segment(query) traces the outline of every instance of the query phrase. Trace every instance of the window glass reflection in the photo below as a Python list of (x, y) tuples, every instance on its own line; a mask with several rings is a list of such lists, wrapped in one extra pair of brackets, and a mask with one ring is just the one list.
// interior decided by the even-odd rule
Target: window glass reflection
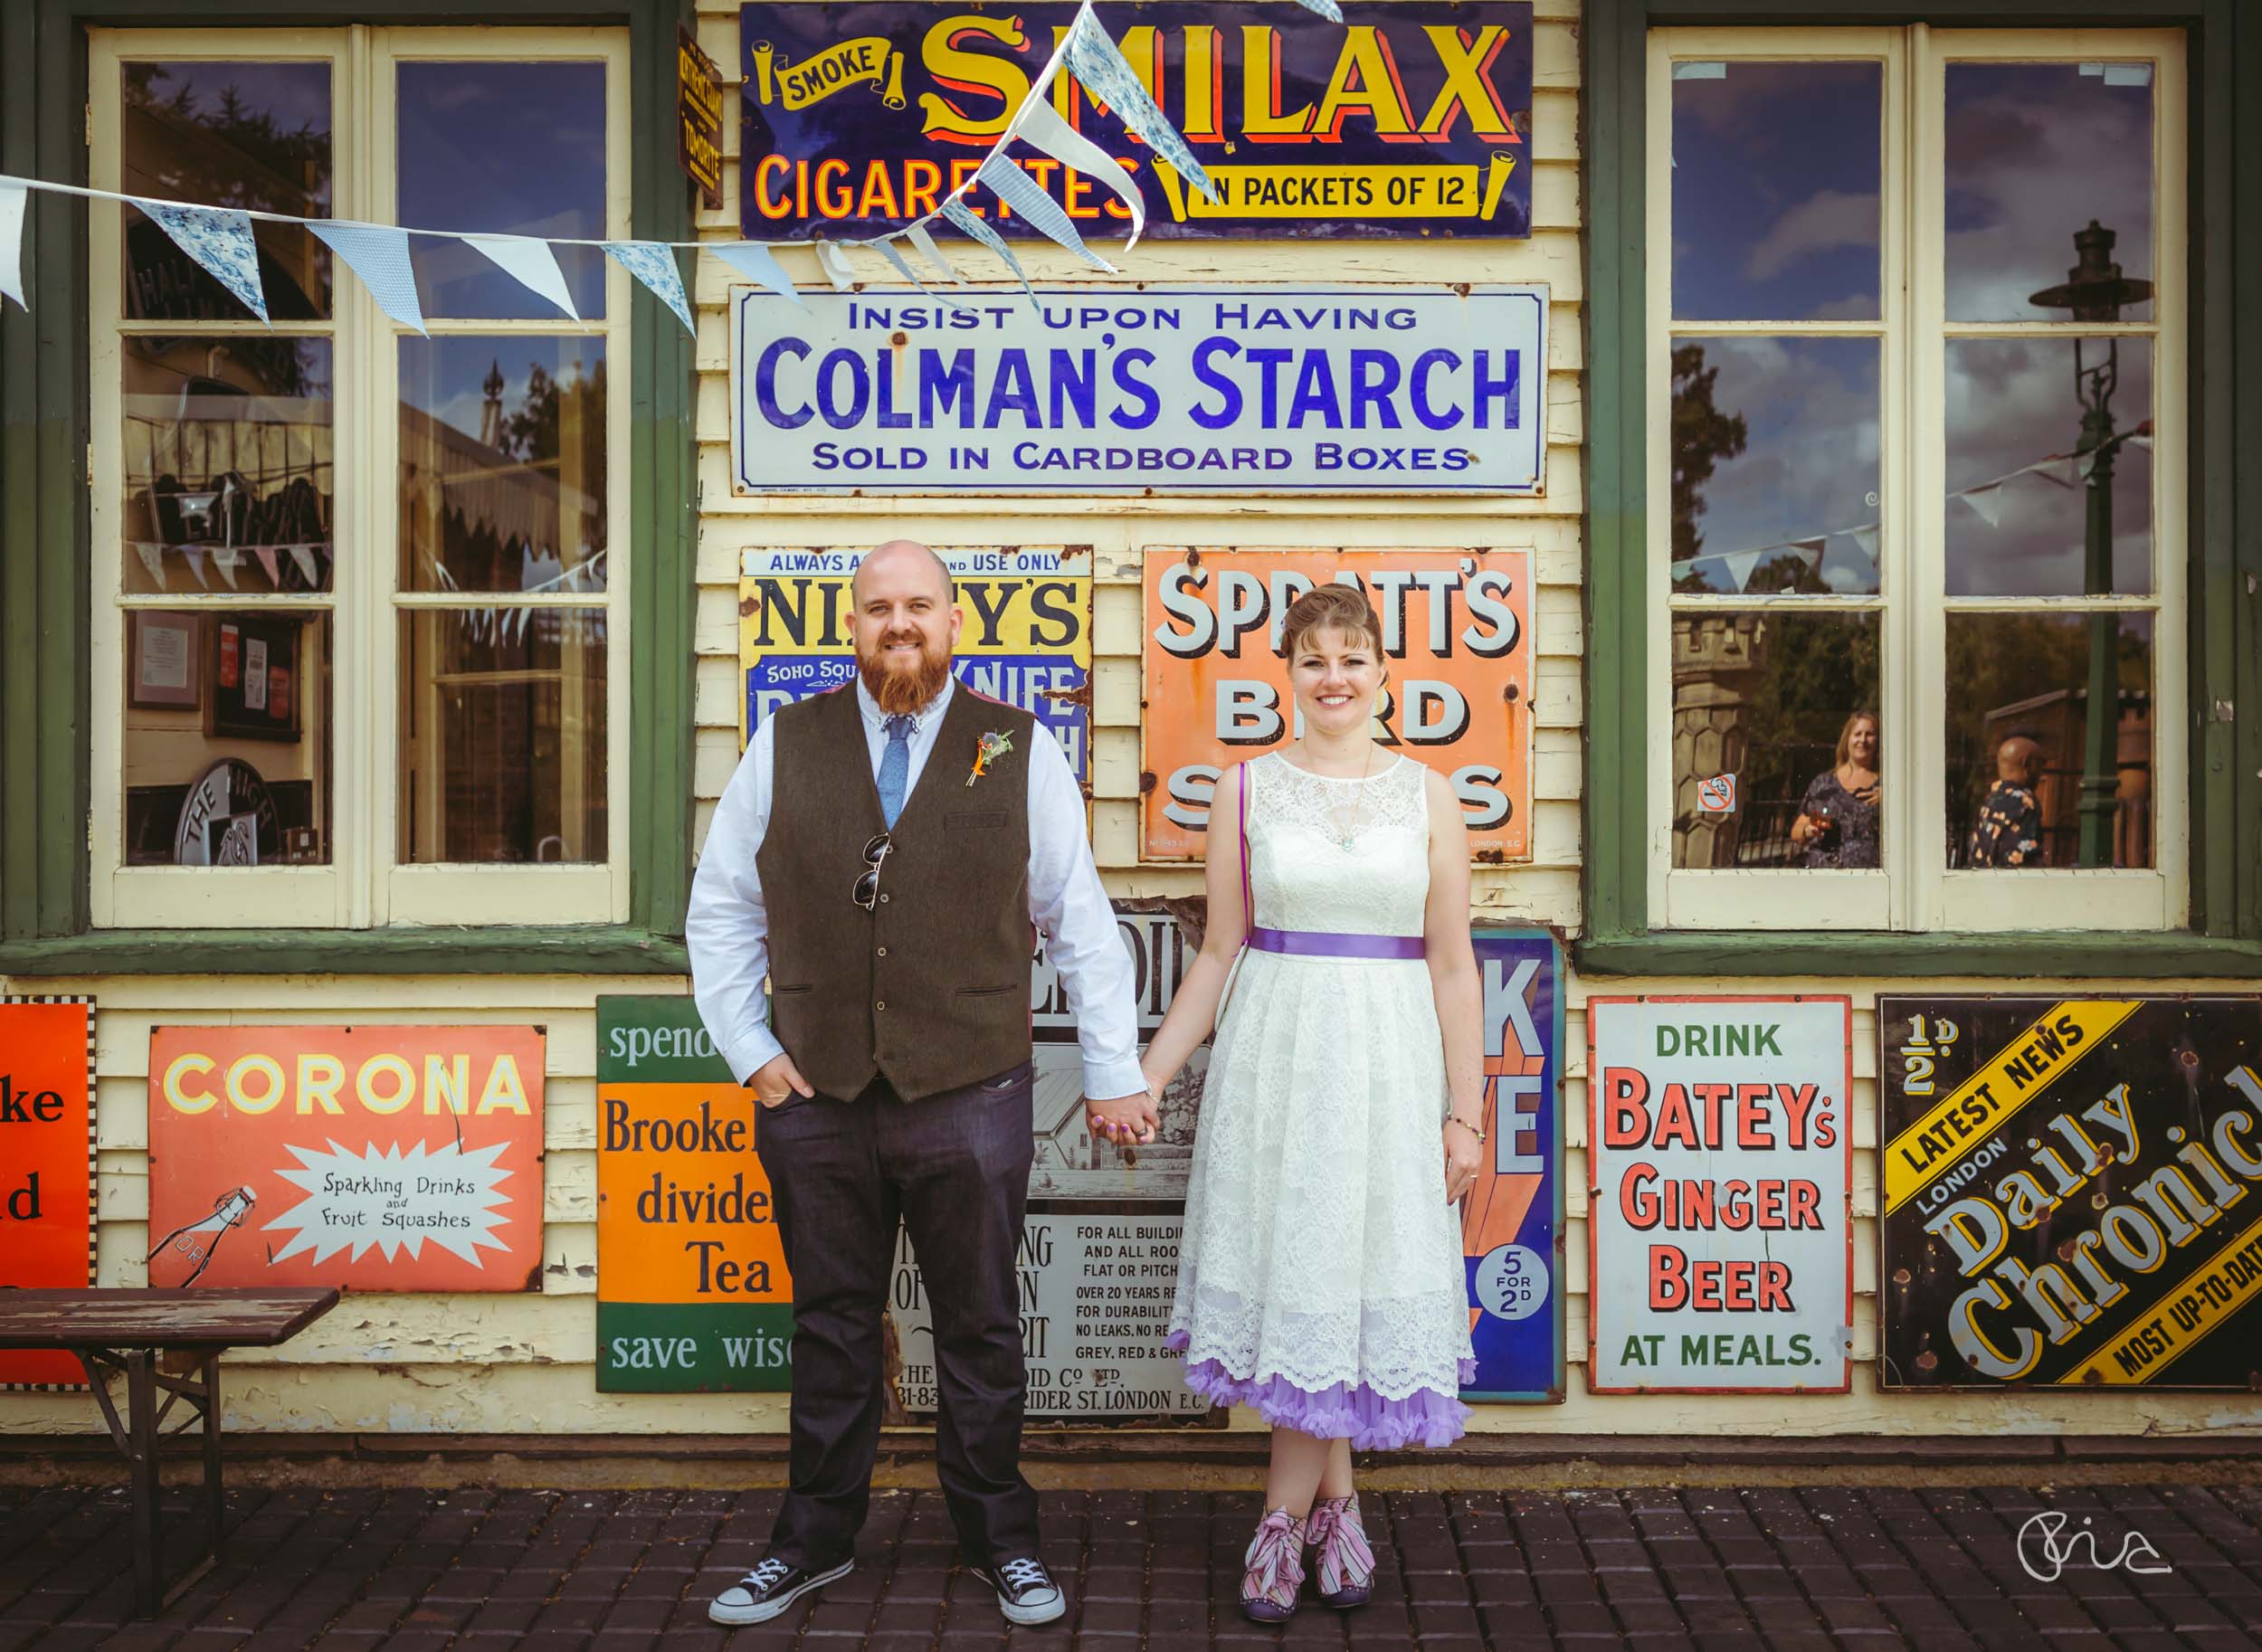
[(404, 862), (515, 863), (604, 860), (607, 856), (606, 619), (600, 610), (504, 607), (410, 612), (402, 617), (401, 857)]
[(1875, 593), (1878, 589), (1879, 347), (1875, 339), (1716, 337), (1676, 340), (1672, 353), (1672, 587), (1676, 592)]
[[(1948, 866), (2010, 869), (2078, 867), (2151, 868), (2154, 863), (2152, 800), (2153, 766), (2152, 616), (2144, 613), (2067, 614), (2024, 612), (1949, 614), (1946, 632)], [(2088, 707), (2110, 695), (2115, 706), (2111, 722), (2091, 729)], [(2034, 927), (2052, 927), (2039, 911)]]
[(562, 594), (594, 593), (605, 588), (608, 483), (605, 461), (606, 376), (602, 339), (518, 336), (401, 339), (401, 577), (406, 588)]
[[(151, 197), (320, 218), (330, 215), (332, 159), (329, 68), (325, 62), (132, 62), (122, 65), (121, 190)], [(142, 319), (243, 319), (251, 312), (142, 212), (124, 206), (125, 315)], [(330, 310), (331, 254), (311, 234), (299, 226), (253, 221), (260, 271), (271, 318), (282, 320), (326, 318)]]
[[(1945, 315), (1950, 321), (2067, 319), (2066, 311), (2034, 303), (2032, 295), (2063, 282), (2077, 259), (2073, 236), (2093, 220), (2117, 236), (2111, 252), (2125, 278), (2149, 280), (2153, 273), (2153, 94), (2149, 64), (1961, 62), (1944, 69)], [(2148, 298), (2120, 309), (2119, 320), (2148, 320), (2154, 314)]]
[(1672, 89), (1673, 314), (1680, 318), (1768, 320), (1876, 319), (1880, 314), (1881, 62), (1754, 62), (1676, 63)]
[(2152, 588), (2152, 342), (2145, 338), (2024, 339), (1950, 339), (1945, 348), (1947, 506), (1945, 520), (1946, 589), (1951, 595), (2065, 595), (2149, 593)]
[(133, 593), (214, 592), (273, 593), (329, 590), (333, 581), (332, 509), (335, 489), (331, 346), (327, 339), (271, 336), (174, 337), (135, 334), (123, 337), (124, 590)]
[[(403, 62), (397, 70), (399, 223), (411, 227), (594, 239), (605, 233), (605, 66), (600, 62)], [(430, 317), (554, 319), (561, 313), (470, 247), (451, 240), (412, 236), (413, 257), (423, 313)], [(553, 248), (579, 318), (604, 316), (605, 255), (596, 246)]]
[(218, 867), (326, 864), (330, 860), (330, 618), (326, 614), (261, 609), (180, 612), (137, 609), (126, 612), (125, 859), (128, 864)]
[(1879, 863), (1879, 814), (1887, 755), (1877, 718), (1879, 618), (1875, 614), (1773, 608), (1675, 614), (1671, 636), (1673, 827), (1675, 868), (1877, 867)]

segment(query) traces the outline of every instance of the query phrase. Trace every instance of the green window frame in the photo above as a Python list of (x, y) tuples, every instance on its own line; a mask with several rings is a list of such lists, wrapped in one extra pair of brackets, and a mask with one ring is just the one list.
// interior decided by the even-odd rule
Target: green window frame
[[(1589, 973), (1725, 975), (2054, 975), (2147, 978), (2262, 974), (2262, 114), (2237, 89), (2262, 82), (2262, 28), (2232, 0), (1950, 0), (1916, 7), (1816, 0), (1586, 0), (1582, 20), (1583, 153), (1587, 289), (1587, 626), (1584, 922), (1575, 957)], [(2190, 727), (2191, 923), (2171, 933), (1667, 932), (1649, 923), (1650, 821), (1648, 817), (1649, 660), (1645, 222), (1649, 33), (1653, 27), (1834, 24), (2011, 27), (2181, 27), (2190, 33), (2191, 522), (2187, 581)]]
[[(27, 207), (27, 282), (34, 312), (0, 307), (0, 974), (37, 975), (179, 972), (185, 957), (198, 973), (683, 973), (682, 917), (690, 877), (696, 511), (692, 342), (658, 299), (635, 289), (631, 337), (632, 656), (628, 702), (631, 894), (627, 922), (597, 925), (287, 931), (92, 929), (90, 912), (90, 626), (89, 236), (84, 201), (36, 192)], [(89, 28), (149, 22), (147, 0), (28, 0), (0, 8), (0, 172), (86, 184)], [(675, 158), (676, 28), (697, 21), (685, 0), (486, 0), (479, 23), (625, 26), (631, 48), (632, 234), (678, 242), (692, 234), (689, 185)], [(470, 25), (455, 0), (176, 0), (163, 21), (176, 28), (370, 24)]]

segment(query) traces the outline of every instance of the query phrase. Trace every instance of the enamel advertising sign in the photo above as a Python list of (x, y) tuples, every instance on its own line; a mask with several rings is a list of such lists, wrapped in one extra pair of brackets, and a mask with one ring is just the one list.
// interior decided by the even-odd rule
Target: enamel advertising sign
[(734, 492), (1077, 494), (1220, 493), (1532, 496), (1544, 492), (1548, 297), (1544, 286), (1078, 286), (965, 287), (930, 297), (911, 290), (808, 293), (787, 306), (756, 286), (734, 289), (731, 386)]
[(1879, 998), (1881, 1387), (1908, 1390), (2040, 1385), (2253, 1390), (2262, 1312), (2262, 996), (2203, 994), (2115, 998), (1925, 994)]
[(1561, 1081), (1563, 1014), (1560, 945), (1546, 930), (1478, 928), (1472, 935), (1481, 977), (1487, 1153), (1490, 1155), (1462, 1206), (1461, 1221), (1476, 1372), (1463, 1397), (1492, 1400), (1561, 1401), (1564, 1393), (1564, 1315), (1560, 1248), (1563, 1225)]
[(152, 1286), (287, 1286), (399, 1292), (512, 1292), (537, 1288), (542, 1261), (545, 1031), (533, 1026), (169, 1026), (152, 1029), (149, 1059), (149, 1283)]
[(604, 1392), (775, 1391), (791, 1388), (792, 1289), (765, 1171), (756, 1152), (760, 1109), (716, 1049), (689, 997), (626, 995), (598, 997), (597, 1391)]
[(1382, 714), (1385, 744), (1445, 773), (1460, 797), (1475, 855), (1508, 862), (1530, 859), (1533, 664), (1531, 553), (1524, 549), (1296, 550), (1149, 547), (1145, 551), (1144, 769), (1155, 778), (1144, 800), (1145, 858), (1156, 860), (1201, 857), (1216, 781), (1226, 766), (1299, 737), (1298, 718), (1279, 650), (1286, 612), (1298, 595), (1324, 582), (1364, 588), (1382, 621), (1389, 672)]
[[(81, 997), (0, 997), (0, 1287), (87, 1287), (94, 1280), (93, 1002)], [(63, 1351), (0, 1351), (0, 1388), (84, 1386), (84, 1371), (75, 1356)]]
[[(1050, 88), (1054, 112), (1124, 167), (1144, 197), (1150, 236), (1171, 237), (1527, 237), (1531, 229), (1532, 5), (1408, 0), (1345, 4), (1340, 25), (1290, 5), (1155, 0), (1109, 8), (1105, 20), (1133, 72), (1186, 140), (1218, 190), (1213, 204), (1061, 71)], [(1063, 0), (993, 9), (888, 3), (742, 6), (742, 221), (747, 237), (766, 241), (868, 237), (930, 213), (984, 162), (1077, 13)], [(1035, 147), (1015, 147), (1012, 156), (1088, 236), (1126, 233), (1130, 210), (1107, 188)], [(1009, 238), (1030, 232), (985, 189), (971, 204)]]
[(1842, 997), (1592, 997), (1589, 1001), (1590, 1381), (1592, 1391), (1848, 1391), (1851, 1362), (1851, 1000)]
[[(1059, 740), (1079, 783), (1088, 775), (1091, 571), (1089, 546), (939, 547), (965, 621), (955, 652), (957, 680), (979, 693), (1028, 711)], [(852, 579), (866, 553), (863, 549), (810, 548), (743, 552), (739, 588), (742, 749), (764, 717), (781, 707), (854, 680), (857, 670), (850, 630)]]

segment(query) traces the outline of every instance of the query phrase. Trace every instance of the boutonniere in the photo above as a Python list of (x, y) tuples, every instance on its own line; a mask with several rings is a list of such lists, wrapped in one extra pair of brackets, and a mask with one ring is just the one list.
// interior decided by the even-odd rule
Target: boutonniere
[(978, 740), (975, 760), (965, 783), (970, 788), (976, 780), (984, 776), (988, 763), (1013, 750), (1010, 734), (1000, 731), (991, 731), (982, 735)]

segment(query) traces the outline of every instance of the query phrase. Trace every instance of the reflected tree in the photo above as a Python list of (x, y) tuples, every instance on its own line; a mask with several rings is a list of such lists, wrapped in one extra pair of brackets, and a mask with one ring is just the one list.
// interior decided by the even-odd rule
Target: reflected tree
[[(1715, 393), (1719, 367), (1706, 366), (1704, 347), (1694, 343), (1677, 346), (1671, 354), (1671, 555), (1675, 563), (1686, 562), (1701, 553), (1705, 538), (1698, 520), (1706, 510), (1704, 489), (1721, 460), (1744, 453), (1749, 431), (1742, 414), (1724, 412), (1716, 404)], [(1710, 587), (1693, 573), (1675, 581), (1675, 589), (1702, 591)]]

